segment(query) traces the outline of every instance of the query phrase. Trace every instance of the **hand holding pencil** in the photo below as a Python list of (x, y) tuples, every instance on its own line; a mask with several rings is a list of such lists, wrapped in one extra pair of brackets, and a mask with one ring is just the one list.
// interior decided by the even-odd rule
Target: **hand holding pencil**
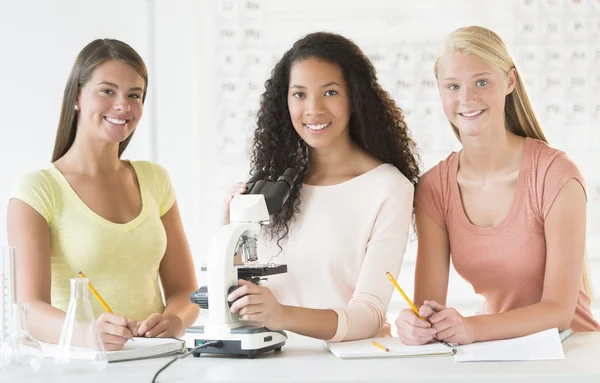
[[(424, 306), (419, 310), (405, 293), (391, 274), (387, 271), (386, 275), (410, 307), (410, 309), (402, 310), (395, 323), (398, 331), (398, 335), (404, 344), (411, 345), (420, 345), (428, 343), (432, 341), (439, 341), (436, 336), (436, 331), (428, 320), (429, 316), (436, 312), (430, 306)], [(446, 342), (440, 341), (448, 346)]]
[[(138, 327), (138, 322), (134, 320), (126, 318), (125, 316), (114, 313), (90, 282), (87, 283), (90, 291), (100, 303), (106, 311), (99, 316), (96, 322), (102, 340), (106, 351), (112, 351), (122, 349), (125, 343), (130, 339), (137, 335)], [(77, 275), (82, 278), (87, 278), (81, 271)]]

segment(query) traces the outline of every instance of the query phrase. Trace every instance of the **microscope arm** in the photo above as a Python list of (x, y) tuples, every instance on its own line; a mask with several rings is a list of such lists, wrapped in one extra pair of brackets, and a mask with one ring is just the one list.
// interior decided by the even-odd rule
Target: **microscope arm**
[(227, 327), (234, 323), (239, 323), (237, 314), (231, 314), (227, 299), (230, 287), (238, 285), (238, 273), (234, 263), (234, 258), (239, 238), (246, 232), (259, 233), (261, 226), (257, 223), (235, 223), (221, 227), (218, 232), (211, 248), (207, 265), (207, 279), (209, 311), (209, 323), (217, 325), (223, 325)]

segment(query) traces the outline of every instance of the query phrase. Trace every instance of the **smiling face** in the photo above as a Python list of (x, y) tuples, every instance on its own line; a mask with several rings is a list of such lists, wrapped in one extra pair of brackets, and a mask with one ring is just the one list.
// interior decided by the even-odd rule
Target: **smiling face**
[(336, 64), (312, 58), (294, 62), (291, 68), (288, 95), (288, 107), (293, 126), (302, 139), (312, 148), (317, 149), (327, 148), (350, 140), (348, 125), (350, 118), (350, 101), (347, 85), (340, 67)]
[(499, 68), (489, 64), (477, 55), (454, 52), (440, 58), (438, 62), (438, 71), (437, 75), (439, 89), (444, 111), (449, 121), (458, 128), (461, 138), (474, 137), (484, 134), (496, 134), (500, 129), (504, 130), (505, 97), (514, 90), (516, 74), (514, 68), (509, 72), (508, 76)]
[(143, 78), (130, 66), (117, 60), (110, 60), (98, 66), (94, 71), (89, 81), (80, 88), (77, 104), (79, 108), (78, 117), (78, 134), (82, 134), (95, 140), (118, 144), (126, 139), (135, 129), (142, 115), (143, 109), (142, 101), (145, 85)]

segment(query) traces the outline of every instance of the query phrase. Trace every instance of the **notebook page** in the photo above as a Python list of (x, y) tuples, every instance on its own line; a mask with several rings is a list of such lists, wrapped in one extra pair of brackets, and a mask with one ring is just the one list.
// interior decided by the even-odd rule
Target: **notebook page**
[[(342, 359), (351, 358), (367, 358), (392, 357), (429, 356), (454, 355), (455, 349), (439, 343), (434, 343), (418, 346), (411, 346), (403, 344), (398, 338), (372, 338), (363, 340), (335, 343), (329, 343), (325, 345), (333, 354)], [(390, 350), (389, 352), (383, 351), (372, 344), (373, 340)]]
[[(131, 340), (127, 341), (122, 350), (115, 351), (106, 351), (108, 361), (112, 362), (141, 359), (171, 355), (180, 353), (186, 350), (184, 341), (174, 338), (151, 338), (135, 337), (133, 343)], [(49, 344), (40, 342), (45, 358), (54, 358), (58, 353), (58, 348), (56, 344)], [(76, 359), (85, 357), (91, 350), (79, 347), (72, 347), (70, 357)]]
[(521, 361), (544, 360), (556, 360), (565, 358), (558, 330), (554, 328), (523, 337), (511, 339), (475, 343), (467, 345), (462, 345), (457, 347), (457, 353), (454, 357), (455, 362), (490, 361)]
[(134, 341), (128, 340), (124, 345), (123, 349), (115, 351), (108, 351), (107, 356), (109, 361), (117, 361), (137, 359), (171, 355), (185, 351), (185, 343), (181, 340), (174, 338), (153, 338), (135, 337)]

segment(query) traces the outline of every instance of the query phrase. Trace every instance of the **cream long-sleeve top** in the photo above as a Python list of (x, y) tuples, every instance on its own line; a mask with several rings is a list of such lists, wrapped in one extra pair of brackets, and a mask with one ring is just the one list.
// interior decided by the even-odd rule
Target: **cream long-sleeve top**
[(394, 165), (383, 164), (372, 170), (345, 182), (329, 186), (315, 186), (304, 184), (300, 190), (300, 211), (291, 223), (288, 239), (283, 243), (281, 252), (275, 240), (265, 241), (259, 248), (259, 263), (287, 264), (288, 272), (270, 277), (265, 284), (282, 304), (315, 309), (330, 309), (336, 311), (338, 318), (337, 332), (328, 342), (362, 339), (375, 336), (386, 322), (386, 311), (394, 288), (386, 276), (388, 271), (396, 277), (399, 273), (406, 247), (412, 216), (414, 186)]

